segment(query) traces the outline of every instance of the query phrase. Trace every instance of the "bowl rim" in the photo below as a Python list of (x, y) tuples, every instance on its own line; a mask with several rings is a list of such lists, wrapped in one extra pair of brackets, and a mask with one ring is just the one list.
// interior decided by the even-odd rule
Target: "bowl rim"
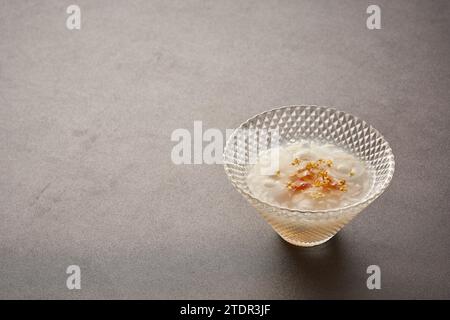
[[(381, 133), (374, 127), (367, 122), (352, 114), (333, 107), (314, 105), (300, 104), (302, 105), (287, 105), (270, 109), (257, 114), (249, 118), (238, 126), (227, 139), (224, 150), (223, 155), (224, 162), (223, 163), (227, 177), (235, 188), (246, 197), (266, 206), (280, 210), (302, 215), (323, 215), (340, 214), (345, 211), (362, 205), (367, 206), (371, 203), (383, 193), (391, 183), (395, 169), (395, 157), (389, 143)], [(348, 115), (361, 122), (369, 126), (370, 130), (378, 135), (382, 139), (385, 144), (389, 159), (389, 166), (387, 176), (379, 190), (360, 200), (347, 206), (330, 209), (311, 210), (305, 209), (295, 209), (287, 207), (278, 206), (262, 200), (254, 196), (237, 185), (231, 178), (229, 165), (233, 164), (226, 161), (226, 154), (231, 141), (234, 137), (236, 132), (251, 121), (267, 113), (287, 108), (310, 108), (331, 110)]]

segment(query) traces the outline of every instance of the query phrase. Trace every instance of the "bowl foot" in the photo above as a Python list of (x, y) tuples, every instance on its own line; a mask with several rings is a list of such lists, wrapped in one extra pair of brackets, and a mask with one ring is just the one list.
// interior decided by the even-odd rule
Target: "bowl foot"
[(322, 240), (311, 242), (305, 242), (297, 240), (291, 238), (287, 238), (280, 235), (281, 238), (287, 242), (293, 245), (301, 247), (310, 247), (317, 246), (326, 242), (330, 240), (334, 235), (333, 235)]

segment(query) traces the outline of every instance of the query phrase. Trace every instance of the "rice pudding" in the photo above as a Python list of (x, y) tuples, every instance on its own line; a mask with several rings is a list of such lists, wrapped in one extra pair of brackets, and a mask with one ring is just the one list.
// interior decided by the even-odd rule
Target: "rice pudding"
[[(362, 161), (347, 151), (333, 144), (323, 144), (312, 141), (304, 141), (294, 144), (289, 144), (273, 149), (266, 150), (260, 153), (255, 164), (250, 170), (247, 177), (247, 183), (251, 193), (257, 198), (272, 205), (300, 210), (321, 210), (341, 208), (357, 202), (363, 199), (369, 191), (371, 186), (371, 177), (368, 169)], [(273, 154), (277, 154), (278, 165), (273, 166)]]

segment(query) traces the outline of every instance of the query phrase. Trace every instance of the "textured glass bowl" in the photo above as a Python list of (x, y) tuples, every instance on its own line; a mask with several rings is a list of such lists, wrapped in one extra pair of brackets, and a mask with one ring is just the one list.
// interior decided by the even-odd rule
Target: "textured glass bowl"
[[(315, 106), (289, 106), (275, 109), (256, 115), (239, 126), (228, 139), (224, 152), (224, 164), (225, 170), (231, 182), (242, 195), (260, 212), (263, 217), (284, 240), (295, 245), (307, 247), (318, 245), (325, 242), (331, 238), (360, 212), (385, 191), (393, 176), (395, 165), (393, 153), (388, 143), (377, 130), (365, 122), (350, 114), (331, 108)], [(246, 179), (249, 171), (253, 164), (248, 160), (257, 157), (260, 151), (267, 150), (272, 145), (271, 136), (266, 134), (271, 129), (279, 133), (279, 145), (297, 142), (301, 140), (310, 139), (316, 141), (332, 143), (350, 152), (363, 161), (369, 170), (372, 181), (370, 190), (362, 200), (345, 207), (329, 210), (298, 210), (272, 205), (254, 197), (249, 190)]]

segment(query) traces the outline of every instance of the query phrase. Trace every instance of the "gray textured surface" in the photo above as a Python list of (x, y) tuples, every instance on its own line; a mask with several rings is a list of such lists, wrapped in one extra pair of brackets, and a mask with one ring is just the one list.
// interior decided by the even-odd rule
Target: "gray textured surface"
[[(70, 31), (65, 28), (65, 8), (73, 1), (1, 1), (0, 11), (0, 298), (409, 298), (450, 298), (449, 136), (450, 102), (450, 1), (376, 1), (382, 8), (382, 30), (370, 31), (365, 28), (367, 1), (93, 1), (75, 1), (82, 9), (82, 30)], [(194, 120), (202, 120), (205, 127), (233, 128), (249, 117), (274, 106), (305, 103), (336, 106), (373, 124), (389, 140), (396, 156), (396, 174), (388, 191), (326, 245), (310, 249), (299, 249), (284, 243), (230, 185), (220, 165), (174, 166), (170, 159), (170, 134), (175, 128), (192, 128)], [(367, 291), (365, 270), (369, 264), (378, 264), (382, 271), (382, 290)], [(72, 263), (82, 268), (82, 290), (67, 291), (65, 268)]]

